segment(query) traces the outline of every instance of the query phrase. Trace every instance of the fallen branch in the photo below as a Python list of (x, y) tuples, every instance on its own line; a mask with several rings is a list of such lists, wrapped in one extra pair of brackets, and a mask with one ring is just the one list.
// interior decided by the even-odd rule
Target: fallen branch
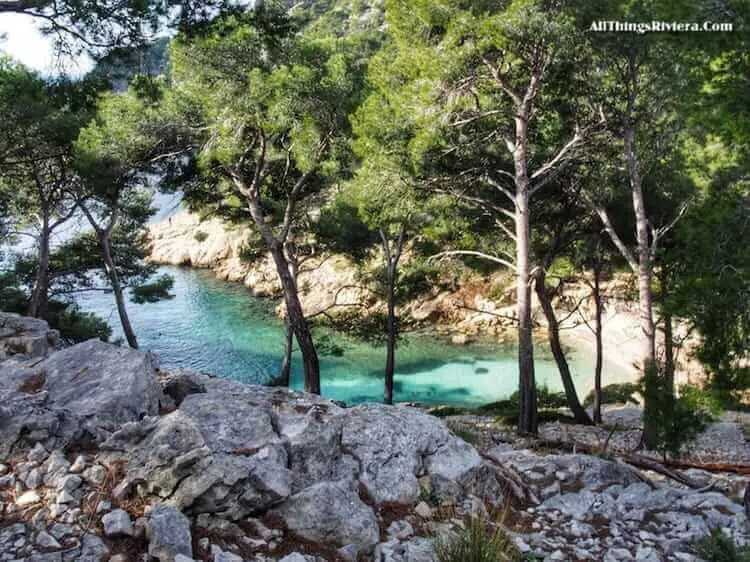
[(699, 490), (705, 487), (697, 483), (688, 477), (675, 471), (669, 469), (661, 463), (640, 455), (631, 455), (621, 460), (626, 463), (635, 467), (655, 472), (667, 477), (695, 490)]

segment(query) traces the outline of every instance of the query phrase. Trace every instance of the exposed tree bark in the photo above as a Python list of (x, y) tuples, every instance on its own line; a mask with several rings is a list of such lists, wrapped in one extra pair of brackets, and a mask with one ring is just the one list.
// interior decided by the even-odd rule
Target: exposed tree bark
[[(287, 192), (287, 203), (278, 237), (269, 224), (261, 203), (261, 187), (268, 162), (266, 160), (266, 138), (263, 131), (259, 130), (247, 153), (242, 157), (238, 166), (229, 171), (229, 176), (240, 194), (244, 196), (253, 220), (259, 232), (265, 247), (273, 258), (281, 286), (287, 311), (287, 320), (295, 336), (302, 356), (304, 373), (304, 391), (320, 395), (320, 372), (319, 361), (308, 323), (303, 312), (295, 279), (290, 269), (290, 264), (285, 254), (284, 248), (289, 236), (294, 218), (297, 200), (312, 172), (305, 172)], [(247, 159), (257, 144), (259, 153), (255, 161), (253, 176), (249, 181), (245, 178)], [(283, 188), (291, 165), (291, 152), (287, 152), (286, 172), (281, 182)]]
[(38, 246), (38, 252), (39, 254), (37, 271), (28, 312), (29, 316), (36, 317), (43, 317), (47, 312), (49, 296), (49, 270), (50, 248), (50, 237), (51, 233), (48, 213), (45, 208), (42, 214), (42, 221)]
[(516, 140), (514, 153), (515, 179), (515, 203), (517, 290), (517, 302), (519, 323), (518, 332), (519, 394), (519, 420), (518, 429), (520, 434), (536, 434), (538, 422), (536, 389), (533, 350), (533, 339), (531, 311), (530, 240), (530, 182), (528, 177), (526, 152), (528, 139), (526, 116), (516, 118)]
[(601, 265), (598, 259), (595, 262), (593, 270), (594, 277), (593, 284), (594, 316), (594, 331), (596, 351), (594, 379), (594, 389), (593, 420), (595, 424), (602, 424), (602, 416), (601, 412), (602, 402), (602, 369), (603, 365), (602, 314), (603, 306), (601, 292)]
[(573, 379), (559, 338), (559, 326), (551, 300), (550, 296), (545, 286), (546, 278), (546, 272), (540, 266), (535, 273), (535, 290), (545, 316), (547, 323), (548, 340), (561, 377), (568, 405), (577, 423), (588, 425), (592, 425), (593, 421), (581, 404), (579, 400)]
[(264, 242), (274, 261), (281, 285), (287, 312), (287, 319), (297, 340), (302, 355), (305, 381), (304, 386), (306, 392), (320, 394), (319, 362), (309, 327), (303, 312), (295, 282), (290, 271), (289, 263), (285, 255), (281, 244), (271, 230), (265, 219), (265, 215), (257, 198), (248, 197), (248, 204), (251, 214)]
[(104, 269), (113, 291), (121, 324), (126, 340), (131, 348), (138, 349), (137, 339), (128, 315), (123, 291), (111, 250), (111, 235), (116, 226), (119, 216), (117, 210), (113, 211), (106, 226), (102, 227), (97, 221), (84, 202), (79, 200), (78, 205), (96, 233), (102, 253), (104, 264)]
[(304, 382), (305, 391), (314, 394), (320, 394), (319, 361), (310, 330), (302, 309), (296, 285), (289, 270), (289, 265), (282, 250), (277, 243), (270, 248), (270, 252), (274, 261), (281, 284), (287, 311), (287, 320), (295, 335), (302, 355), (305, 381)]
[(287, 318), (285, 320), (285, 348), (279, 375), (274, 383), (278, 386), (289, 387), (291, 380), (291, 367), (293, 348), (294, 332)]
[(388, 309), (387, 326), (388, 331), (385, 376), (384, 403), (393, 405), (393, 395), (395, 364), (395, 354), (397, 335), (396, 298), (395, 289), (398, 272), (398, 264), (402, 253), (405, 240), (405, 227), (402, 225), (397, 239), (392, 249), (386, 232), (380, 228), (380, 235), (382, 241), (387, 280), (387, 305)]
[[(294, 332), (289, 321), (285, 317), (285, 348), (279, 375), (275, 382), (279, 386), (289, 387), (291, 382), (291, 369), (293, 349)], [(297, 260), (289, 256), (290, 269), (295, 286), (297, 286), (298, 273), (299, 269)]]
[(105, 266), (105, 271), (112, 287), (120, 320), (124, 334), (129, 346), (134, 349), (138, 349), (138, 345), (136, 336), (129, 319), (125, 302), (124, 294), (112, 255), (110, 237), (111, 232), (105, 229), (98, 232), (99, 240)]
[(639, 296), (639, 313), (642, 336), (642, 361), (641, 365), (644, 372), (656, 360), (655, 339), (655, 327), (653, 315), (652, 273), (651, 248), (649, 241), (649, 225), (639, 168), (637, 155), (634, 146), (634, 131), (628, 122), (625, 132), (625, 145), (628, 173), (630, 179), (634, 212), (636, 223), (637, 253), (637, 269)]

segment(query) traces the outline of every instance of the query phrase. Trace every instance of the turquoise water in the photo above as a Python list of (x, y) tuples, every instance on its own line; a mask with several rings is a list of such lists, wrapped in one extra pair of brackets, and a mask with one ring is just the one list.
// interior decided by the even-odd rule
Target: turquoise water
[[(129, 303), (129, 313), (142, 349), (154, 352), (163, 368), (188, 368), (250, 383), (264, 383), (278, 373), (283, 349), (283, 324), (273, 313), (274, 302), (252, 297), (242, 285), (218, 280), (209, 272), (182, 268), (162, 268), (175, 278), (175, 298), (157, 303), (140, 305)], [(395, 400), (476, 405), (508, 397), (517, 387), (516, 349), (494, 345), (450, 346), (443, 339), (409, 335), (397, 351), (397, 370), (395, 378)], [(353, 341), (339, 334), (334, 336), (335, 342), (345, 350), (342, 356), (321, 355), (321, 385), (324, 396), (349, 403), (382, 400), (385, 349)], [(113, 339), (122, 336), (112, 294), (92, 293), (78, 298), (83, 309), (94, 312), (105, 318), (114, 329)], [(571, 355), (571, 365), (579, 392), (585, 395), (592, 386), (592, 361), (581, 352)], [(542, 355), (536, 362), (537, 380), (555, 390), (562, 389), (552, 360)], [(302, 388), (302, 368), (296, 357), (293, 369), (293, 386)], [(625, 376), (615, 371), (613, 366), (605, 366), (604, 376), (609, 383)]]

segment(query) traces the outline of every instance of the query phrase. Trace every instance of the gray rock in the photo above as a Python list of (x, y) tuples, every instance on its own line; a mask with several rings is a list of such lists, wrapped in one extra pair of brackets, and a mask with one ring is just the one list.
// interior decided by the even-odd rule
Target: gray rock
[(223, 551), (218, 553), (214, 556), (214, 562), (244, 562), (242, 557), (227, 551)]
[(73, 528), (69, 525), (59, 523), (55, 523), (50, 529), (50, 534), (59, 540), (74, 533)]
[(316, 542), (329, 543), (340, 547), (349, 544), (355, 545), (359, 551), (369, 552), (379, 540), (379, 529), (375, 515), (371, 508), (363, 503), (352, 487), (344, 483), (323, 482), (310, 487), (291, 497), (280, 506), (271, 511), (283, 520), (289, 530), (299, 537)]
[(145, 416), (158, 414), (161, 390), (157, 382), (151, 355), (143, 352), (108, 344), (94, 339), (56, 352), (38, 366), (46, 375), (45, 387), (48, 393), (46, 407), (62, 414), (62, 437), (75, 438), (85, 432), (101, 440), (124, 423), (140, 419)]
[(149, 546), (148, 550), (149, 554), (163, 562), (172, 562), (177, 554), (182, 554), (189, 557), (193, 556), (189, 520), (180, 512), (173, 507), (162, 504), (157, 504), (151, 509), (148, 531)]
[(39, 487), (43, 483), (41, 472), (36, 468), (32, 468), (29, 472), (24, 481), (25, 486), (29, 489), (35, 489)]
[(473, 448), (452, 434), (440, 420), (412, 409), (374, 404), (368, 404), (345, 410), (342, 432), (341, 447), (359, 461), (362, 471), (359, 477), (370, 496), (376, 503), (391, 502), (413, 505), (419, 494), (417, 473), (425, 467), (429, 473), (454, 480), (480, 463), (481, 459)]
[[(293, 475), (287, 467), (288, 459), (283, 443), (275, 431), (270, 412), (264, 407), (252, 405), (232, 392), (224, 394), (193, 394), (186, 397), (177, 411), (160, 418), (150, 418), (138, 424), (127, 424), (102, 446), (112, 452), (99, 457), (106, 463), (114, 463), (124, 459), (129, 461), (123, 486), (145, 481), (148, 491), (169, 499), (171, 503), (196, 513), (217, 513), (237, 519), (270, 507), (290, 495)], [(230, 389), (245, 390), (244, 385), (234, 382)]]
[(415, 513), (424, 519), (428, 519), (432, 518), (433, 512), (429, 505), (425, 501), (420, 501), (415, 508)]
[(281, 562), (307, 562), (307, 558), (298, 552), (294, 552), (287, 555), (278, 561)]
[(0, 477), (0, 488), (10, 488), (14, 487), (16, 483), (16, 477), (12, 474), (11, 474)]
[(62, 554), (59, 552), (51, 552), (47, 553), (33, 553), (32, 555), (25, 559), (25, 562), (62, 562)]
[(8, 355), (21, 354), (32, 357), (45, 356), (56, 344), (60, 334), (55, 330), (50, 330), (47, 322), (43, 320), (0, 311), (0, 360)]
[(59, 507), (59, 505), (65, 505), (77, 503), (76, 498), (68, 491), (64, 489), (56, 496), (56, 503)]
[(77, 474), (83, 472), (86, 467), (86, 458), (82, 455), (78, 455), (70, 468), (70, 472)]
[(134, 536), (134, 529), (129, 514), (125, 511), (121, 509), (117, 509), (106, 514), (102, 517), (102, 522), (106, 536)]
[(28, 454), (27, 457), (29, 461), (41, 463), (47, 458), (48, 454), (47, 450), (39, 443), (36, 443), (32, 449)]
[(83, 471), (82, 475), (84, 479), (91, 484), (98, 486), (103, 482), (106, 476), (106, 472), (103, 466), (99, 465), (93, 465)]
[(60, 543), (51, 535), (45, 531), (42, 531), (38, 533), (35, 541), (37, 546), (44, 549), (57, 549), (61, 548)]
[(384, 543), (379, 553), (381, 557), (376, 559), (386, 562), (435, 562), (436, 558), (433, 540), (420, 537), (417, 537), (405, 542), (399, 542), (395, 541), (388, 543)]
[(337, 554), (340, 558), (347, 562), (357, 562), (358, 550), (356, 545), (350, 544), (345, 546), (338, 549)]
[(57, 489), (61, 491), (64, 490), (70, 492), (72, 492), (79, 488), (82, 482), (81, 477), (75, 474), (71, 474), (60, 479), (57, 485)]
[(178, 370), (168, 373), (160, 373), (159, 380), (164, 394), (172, 399), (175, 405), (179, 407), (182, 402), (189, 394), (206, 393), (206, 386), (201, 382), (201, 375), (188, 370)]
[(91, 534), (86, 534), (83, 538), (80, 552), (75, 559), (78, 562), (101, 562), (103, 558), (107, 555), (108, 549), (101, 539), (95, 535)]

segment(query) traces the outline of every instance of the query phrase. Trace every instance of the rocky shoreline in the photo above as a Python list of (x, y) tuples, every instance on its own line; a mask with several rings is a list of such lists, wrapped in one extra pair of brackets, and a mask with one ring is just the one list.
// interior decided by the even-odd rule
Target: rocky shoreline
[[(152, 355), (93, 341), (56, 351), (38, 341), (54, 342), (56, 336), (40, 321), (2, 314), (0, 390), (0, 560), (59, 561), (75, 560), (272, 561), (374, 560), (396, 562), (433, 562), (436, 538), (454, 536), (476, 515), (502, 527), (520, 552), (545, 560), (694, 560), (693, 543), (718, 528), (742, 545), (750, 541), (745, 513), (738, 499), (744, 481), (706, 474), (712, 487), (695, 492), (663, 479), (646, 478), (612, 459), (539, 450), (539, 443), (518, 439), (490, 419), (456, 418), (445, 422), (413, 408), (372, 404), (350, 407), (287, 389), (251, 386), (185, 371), (160, 372)], [(742, 458), (750, 458), (742, 431), (734, 431), (730, 448)], [(476, 448), (462, 439), (467, 425), (485, 435)], [(542, 426), (542, 437), (562, 431), (553, 424)]]
[[(254, 296), (280, 298), (280, 288), (271, 256), (262, 253), (251, 262), (242, 258), (249, 242), (253, 237), (251, 229), (229, 226), (217, 219), (202, 220), (196, 215), (183, 211), (162, 222), (150, 225), (150, 260), (157, 264), (211, 269), (220, 280), (243, 283)], [(399, 308), (402, 326), (413, 329), (428, 329), (456, 346), (475, 341), (514, 343), (516, 335), (516, 311), (512, 281), (501, 273), (487, 278), (478, 277), (466, 280), (455, 290), (433, 289)], [(385, 312), (385, 304), (359, 283), (357, 265), (346, 256), (324, 254), (307, 262), (299, 273), (300, 300), (306, 314), (316, 314), (323, 310), (334, 311), (356, 304), (358, 310)], [(637, 379), (638, 373), (631, 360), (640, 353), (639, 342), (640, 327), (636, 303), (626, 298), (632, 291), (630, 276), (622, 276), (603, 283), (603, 294), (609, 294), (603, 317), (603, 345), (606, 363), (613, 366), (620, 375), (616, 382)], [(563, 298), (555, 300), (564, 345), (594, 353), (596, 343), (593, 333), (579, 315), (578, 310), (591, 322), (592, 313), (588, 286), (567, 286)], [(690, 349), (696, 340), (686, 337), (684, 326), (676, 325), (675, 334), (684, 347), (676, 351), (677, 362), (676, 377), (678, 384), (701, 381), (704, 375), (702, 366), (692, 356)], [(546, 341), (544, 316), (534, 299), (533, 319), (539, 330), (538, 339), (543, 348)], [(275, 310), (280, 315), (285, 314), (282, 303)]]

